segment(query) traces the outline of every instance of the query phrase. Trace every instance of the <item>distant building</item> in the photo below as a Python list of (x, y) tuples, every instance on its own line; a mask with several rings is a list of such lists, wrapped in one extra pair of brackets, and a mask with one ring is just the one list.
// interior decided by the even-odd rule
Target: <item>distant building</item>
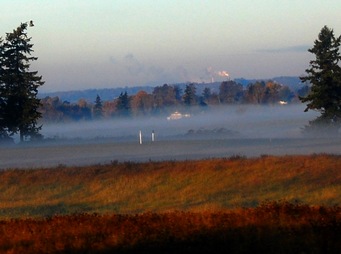
[(189, 114), (182, 114), (177, 111), (173, 113), (168, 117), (167, 116), (167, 120), (178, 120), (184, 118), (188, 118), (192, 116)]

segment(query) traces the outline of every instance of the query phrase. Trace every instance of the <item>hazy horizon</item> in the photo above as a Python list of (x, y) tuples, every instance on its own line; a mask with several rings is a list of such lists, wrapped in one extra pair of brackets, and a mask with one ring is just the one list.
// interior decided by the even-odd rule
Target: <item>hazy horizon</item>
[(2, 5), (2, 14), (0, 18), (0, 36), (3, 37), (14, 29), (22, 22), (33, 20), (35, 27), (28, 27), (28, 34), (32, 39), (34, 54), (39, 59), (31, 65), (31, 70), (37, 70), (46, 82), (41, 88), (41, 92), (80, 90), (91, 88), (110, 88), (145, 85), (160, 85), (167, 83), (220, 81), (226, 78), (226, 72), (231, 79), (239, 78), (260, 79), (278, 76), (298, 76), (303, 75), (313, 57), (306, 49), (311, 48), (321, 29), (325, 24), (333, 29), (336, 35), (341, 34), (341, 25), (339, 18), (341, 6), (337, 0), (326, 1), (310, 0), (280, 2), (276, 1), (253, 1), (249, 0), (233, 1), (218, 0), (214, 1), (165, 1), (109, 0), (97, 1), (86, 0), (82, 1), (70, 0), (50, 1), (34, 0), (27, 2), (20, 0), (3, 0)]

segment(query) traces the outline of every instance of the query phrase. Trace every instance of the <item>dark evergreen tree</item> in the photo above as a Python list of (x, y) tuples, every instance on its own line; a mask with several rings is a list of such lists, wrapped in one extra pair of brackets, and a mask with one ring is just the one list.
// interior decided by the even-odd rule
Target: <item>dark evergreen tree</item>
[(11, 33), (7, 33), (6, 38), (1, 47), (1, 95), (1, 114), (0, 118), (2, 127), (11, 135), (19, 132), (20, 136), (20, 141), (24, 141), (24, 137), (34, 138), (40, 136), (38, 132), (42, 128), (36, 123), (41, 116), (38, 110), (41, 101), (37, 98), (38, 91), (38, 87), (44, 84), (42, 77), (37, 75), (38, 71), (29, 71), (30, 63), (38, 58), (31, 56), (33, 44), (30, 43), (31, 39), (26, 33), (28, 25), (27, 23), (23, 23)]
[(158, 114), (164, 112), (165, 108), (175, 106), (179, 103), (178, 100), (177, 96), (179, 96), (181, 92), (181, 90), (178, 86), (177, 88), (167, 84), (162, 85), (164, 86), (159, 86), (155, 87), (152, 94), (153, 96), (153, 109), (154, 113)]
[(123, 93), (122, 91), (117, 99), (117, 104), (116, 109), (119, 116), (130, 116), (130, 100), (128, 95), (127, 92)]
[(182, 90), (178, 85), (174, 85), (173, 87), (175, 96), (175, 99), (179, 102), (181, 102), (182, 94)]
[(0, 38), (0, 141), (3, 141), (7, 136), (6, 126), (4, 116), (5, 100), (5, 94), (4, 85), (2, 81), (3, 71), (4, 71), (3, 66), (3, 41), (1, 37)]
[(314, 46), (307, 51), (315, 55), (315, 59), (310, 62), (310, 68), (306, 70), (307, 76), (301, 77), (301, 81), (309, 83), (311, 87), (310, 91), (307, 96), (299, 98), (303, 103), (307, 103), (306, 111), (311, 110), (315, 110), (321, 113), (320, 117), (310, 122), (310, 127), (320, 127), (322, 123), (324, 127), (330, 127), (329, 133), (332, 130), (336, 131), (339, 129), (341, 121), (341, 69), (339, 62), (341, 59), (339, 51), (341, 40), (341, 36), (336, 38), (335, 38), (333, 30), (324, 25), (318, 36), (318, 39), (314, 41)]
[(311, 89), (309, 85), (304, 85), (304, 86), (299, 89), (298, 88), (297, 95), (300, 97), (305, 97), (310, 93), (310, 89)]
[(243, 94), (243, 86), (240, 84), (238, 84), (234, 81), (226, 81), (222, 82), (219, 88), (219, 98), (221, 103), (227, 103), (227, 104), (239, 102), (242, 100)]
[(195, 85), (191, 83), (191, 84), (186, 85), (186, 86), (183, 97), (183, 101), (186, 106), (189, 106), (196, 105), (197, 101), (196, 94), (196, 89)]
[(202, 93), (202, 96), (200, 96), (199, 101), (199, 105), (202, 106), (207, 106), (209, 104), (209, 100), (212, 94), (211, 91), (211, 89), (207, 87), (205, 87)]
[(210, 88), (206, 87), (205, 87), (203, 91), (202, 96), (204, 101), (208, 101), (208, 100), (211, 96), (212, 95), (211, 90)]
[(101, 99), (99, 95), (96, 96), (95, 104), (93, 108), (93, 117), (94, 119), (98, 119), (102, 118), (103, 114), (103, 108)]

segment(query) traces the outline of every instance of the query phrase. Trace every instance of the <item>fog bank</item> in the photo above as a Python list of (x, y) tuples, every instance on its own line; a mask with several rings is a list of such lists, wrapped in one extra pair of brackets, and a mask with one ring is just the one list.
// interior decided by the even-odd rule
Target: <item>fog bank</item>
[[(252, 106), (228, 106), (206, 110), (192, 109), (190, 113), (192, 117), (175, 120), (167, 120), (167, 116), (150, 117), (134, 119), (118, 119), (103, 121), (60, 124), (56, 125), (45, 125), (41, 133), (50, 141), (31, 145), (25, 144), (6, 147), (0, 147), (0, 169), (55, 167), (59, 165), (75, 165), (106, 164), (115, 161), (144, 161), (201, 159), (219, 157), (228, 157), (237, 155), (251, 157), (255, 157), (263, 155), (276, 155), (326, 153), (341, 154), (341, 138), (304, 138), (301, 133), (301, 128), (318, 115), (314, 112), (304, 113), (303, 105), (287, 105), (270, 107)], [(140, 129), (142, 133), (142, 144), (139, 144), (139, 133)], [(155, 142), (151, 141), (152, 130), (155, 134)]]
[(230, 135), (231, 138), (241, 137), (246, 138), (292, 138), (301, 136), (301, 128), (308, 124), (308, 122), (318, 115), (314, 112), (304, 112), (304, 105), (267, 106), (262, 106), (248, 105), (234, 106), (212, 107), (206, 110), (192, 109), (182, 113), (190, 113), (192, 117), (175, 120), (168, 120), (166, 115), (141, 118), (117, 119), (98, 121), (83, 122), (56, 124), (46, 124), (43, 126), (42, 133), (46, 138), (73, 139), (115, 138), (120, 139), (136, 137), (140, 129), (144, 135), (149, 135), (154, 130), (157, 136), (161, 139), (178, 137), (187, 134), (191, 129), (195, 134), (199, 130), (212, 131), (213, 133), (220, 129), (231, 131), (237, 135)]

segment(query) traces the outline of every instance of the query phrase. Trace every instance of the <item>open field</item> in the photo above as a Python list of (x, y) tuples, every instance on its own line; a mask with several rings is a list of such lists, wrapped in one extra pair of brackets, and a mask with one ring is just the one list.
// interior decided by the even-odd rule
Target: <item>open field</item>
[(119, 163), (114, 161), (110, 164), (79, 167), (69, 167), (61, 166), (52, 168), (29, 170), (6, 170), (0, 172), (0, 218), (9, 218), (31, 216), (35, 217), (59, 214), (81, 213), (85, 212), (129, 214), (148, 212), (164, 212), (177, 210), (186, 211), (218, 211), (225, 209), (244, 207), (254, 207), (265, 201), (271, 201), (284, 200), (292, 202), (297, 201), (310, 205), (322, 205), (331, 206), (341, 204), (341, 156), (333, 155), (318, 155), (302, 156), (297, 155), (280, 157), (266, 156), (249, 159), (243, 157), (235, 156), (228, 159), (212, 159), (193, 161), (171, 161), (138, 163), (132, 162)]
[(118, 142), (110, 139), (89, 141), (82, 141), (66, 143), (39, 144), (34, 146), (24, 145), (17, 145), (10, 147), (0, 147), (0, 169), (17, 168), (31, 168), (54, 167), (59, 165), (76, 166), (83, 166), (95, 164), (107, 164), (113, 161), (125, 162), (126, 161), (141, 162), (171, 160), (194, 160), (212, 158), (223, 158), (237, 155), (251, 157), (258, 157), (265, 154), (270, 155), (307, 155), (317, 153), (322, 153), (341, 154), (341, 138), (316, 138), (312, 139), (302, 138), (241, 138), (229, 139), (225, 138), (219, 139), (199, 139), (186, 137), (186, 139), (168, 140), (159, 140), (153, 143), (149, 141), (139, 145), (137, 140), (131, 141)]
[(133, 162), (120, 163), (116, 162), (106, 165), (75, 167), (60, 166), (53, 168), (28, 170), (22, 169), (0, 171), (0, 253), (9, 253), (93, 253), (251, 253), (336, 253), (340, 248), (341, 226), (341, 156), (320, 154), (321, 155), (263, 156), (255, 158), (236, 157), (193, 161)]

